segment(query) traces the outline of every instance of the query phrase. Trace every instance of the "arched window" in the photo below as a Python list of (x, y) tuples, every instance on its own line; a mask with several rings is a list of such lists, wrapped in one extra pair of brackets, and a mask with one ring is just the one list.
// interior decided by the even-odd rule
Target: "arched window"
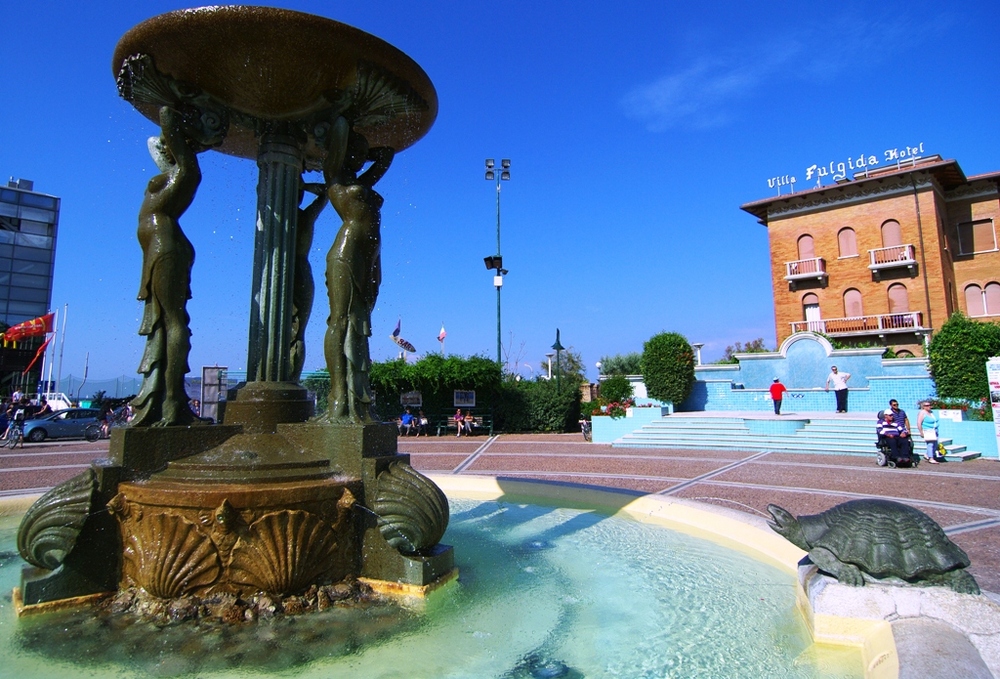
[(1000, 283), (990, 282), (983, 289), (974, 284), (967, 286), (965, 290), (967, 312), (970, 317), (1000, 315)]
[(910, 312), (908, 294), (906, 286), (898, 283), (890, 286), (887, 291), (888, 297), (888, 305), (890, 314)]
[(1000, 283), (992, 282), (985, 286), (984, 294), (985, 302), (985, 310), (987, 315), (1000, 315)]
[(855, 231), (849, 227), (845, 227), (838, 232), (839, 250), (839, 257), (847, 257), (858, 256)]
[(811, 235), (807, 234), (799, 237), (797, 244), (798, 246), (798, 259), (801, 260), (816, 258), (813, 239)]
[(901, 349), (895, 352), (897, 358), (914, 358), (914, 354), (910, 351), (905, 349)]
[(862, 296), (859, 290), (853, 289), (848, 289), (844, 294), (844, 313), (845, 317), (858, 317), (863, 316)]
[(823, 324), (821, 319), (818, 296), (812, 293), (808, 293), (802, 297), (803, 311), (803, 316), (807, 324), (808, 331), (823, 332)]
[(967, 312), (968, 316), (973, 317), (986, 315), (985, 305), (983, 291), (978, 285), (972, 284), (965, 287), (965, 293)]
[(888, 247), (903, 245), (901, 228), (898, 222), (894, 220), (888, 220), (882, 224), (881, 231), (883, 247)]

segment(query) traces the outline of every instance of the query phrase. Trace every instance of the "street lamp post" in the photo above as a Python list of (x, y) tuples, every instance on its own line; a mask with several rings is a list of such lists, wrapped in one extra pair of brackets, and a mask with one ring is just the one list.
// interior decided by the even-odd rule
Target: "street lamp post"
[(556, 351), (557, 367), (556, 377), (557, 379), (557, 392), (561, 393), (561, 364), (560, 360), (561, 356), (561, 351), (565, 349), (560, 342), (560, 332), (557, 328), (556, 335), (556, 340), (552, 347), (552, 349)]
[(497, 213), (497, 246), (496, 255), (484, 258), (486, 269), (495, 269), (494, 283), (497, 293), (497, 362), (502, 366), (501, 313), (501, 291), (504, 276), (509, 272), (503, 266), (500, 239), (500, 205), (501, 181), (510, 181), (510, 159), (502, 159), (500, 168), (496, 170), (494, 159), (485, 159), (485, 180), (496, 182)]

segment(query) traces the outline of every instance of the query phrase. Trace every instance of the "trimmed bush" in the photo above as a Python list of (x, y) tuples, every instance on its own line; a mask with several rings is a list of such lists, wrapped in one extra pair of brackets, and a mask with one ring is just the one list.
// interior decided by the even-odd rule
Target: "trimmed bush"
[(928, 353), (931, 374), (940, 397), (944, 398), (977, 401), (989, 398), (989, 388), (985, 366), (988, 357), (1000, 355), (1000, 326), (995, 324), (973, 321), (956, 311), (932, 338)]
[(601, 398), (609, 402), (620, 402), (632, 396), (634, 391), (633, 386), (624, 374), (617, 374), (609, 377), (600, 382), (600, 390)]
[(695, 380), (695, 361), (693, 349), (684, 336), (677, 333), (668, 333), (664, 332), (654, 336), (645, 343), (642, 358), (642, 372), (649, 397), (654, 399), (680, 404), (690, 393)]

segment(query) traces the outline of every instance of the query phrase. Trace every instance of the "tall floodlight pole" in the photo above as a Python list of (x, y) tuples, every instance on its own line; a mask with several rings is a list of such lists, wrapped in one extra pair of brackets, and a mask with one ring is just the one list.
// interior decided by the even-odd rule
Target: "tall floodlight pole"
[(502, 159), (500, 168), (496, 170), (494, 159), (485, 159), (485, 180), (496, 182), (497, 246), (496, 255), (483, 258), (487, 269), (495, 269), (494, 282), (497, 293), (497, 361), (502, 367), (501, 308), (501, 291), (504, 276), (509, 272), (503, 266), (501, 253), (500, 236), (501, 221), (500, 216), (500, 205), (501, 181), (510, 181), (510, 159)]

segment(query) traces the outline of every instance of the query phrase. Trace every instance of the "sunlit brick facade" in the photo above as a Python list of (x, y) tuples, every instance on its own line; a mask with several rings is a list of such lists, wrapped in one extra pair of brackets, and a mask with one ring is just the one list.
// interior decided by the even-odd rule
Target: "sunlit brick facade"
[(768, 227), (777, 340), (779, 344), (792, 333), (803, 330), (819, 331), (849, 345), (879, 343), (892, 347), (897, 353), (923, 355), (924, 342), (956, 309), (979, 320), (1000, 321), (1000, 253), (997, 236), (997, 222), (1000, 217), (999, 172), (966, 178), (957, 162), (936, 156), (844, 179), (836, 184), (748, 203), (740, 207)]

